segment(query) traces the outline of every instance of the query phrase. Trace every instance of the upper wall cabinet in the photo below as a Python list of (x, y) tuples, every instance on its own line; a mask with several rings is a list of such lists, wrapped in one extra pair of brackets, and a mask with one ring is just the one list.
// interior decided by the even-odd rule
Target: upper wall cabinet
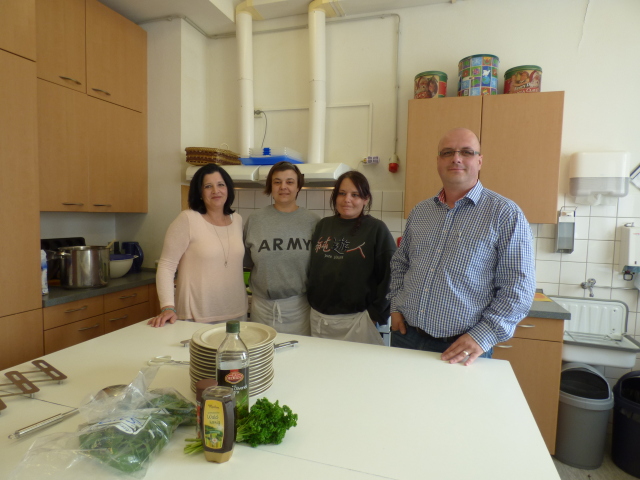
[(91, 96), (141, 112), (146, 111), (147, 53), (146, 32), (140, 27), (95, 0), (86, 0), (86, 47), (87, 69), (87, 93)]
[(31, 60), (36, 60), (36, 29), (35, 0), (0, 0), (0, 49), (8, 51)]
[(39, 78), (68, 87), (75, 90), (86, 93), (85, 33), (85, 0), (36, 0), (36, 6), (38, 59), (37, 64), (37, 74)]
[(535, 93), (469, 97), (452, 97), (427, 100), (423, 99), (409, 100), (405, 208), (405, 216), (419, 202), (436, 194), (442, 187), (436, 164), (439, 138), (449, 130), (458, 127), (470, 128), (481, 139), (483, 162), (479, 178), (484, 186), (516, 202), (524, 212), (529, 223), (556, 223), (564, 92)]

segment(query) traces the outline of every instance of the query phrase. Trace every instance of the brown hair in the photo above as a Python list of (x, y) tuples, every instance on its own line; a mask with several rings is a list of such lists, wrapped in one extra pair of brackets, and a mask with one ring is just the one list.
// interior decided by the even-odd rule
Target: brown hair
[[(263, 192), (266, 195), (271, 195), (272, 191), (272, 181), (274, 173), (288, 170), (292, 170), (296, 173), (297, 177), (297, 185), (298, 193), (304, 184), (304, 176), (296, 165), (286, 161), (282, 161), (273, 165), (269, 172), (267, 176), (265, 188)], [(297, 199), (297, 192), (296, 197)]]
[[(352, 170), (342, 174), (336, 181), (330, 199), (331, 208), (335, 215), (339, 215), (336, 208), (336, 203), (341, 184), (346, 178), (350, 179), (356, 188), (361, 198), (369, 200), (364, 207), (360, 215), (360, 219), (369, 213), (371, 207), (372, 197), (368, 181), (362, 173), (354, 170)], [(360, 222), (358, 222), (355, 231), (359, 226)]]

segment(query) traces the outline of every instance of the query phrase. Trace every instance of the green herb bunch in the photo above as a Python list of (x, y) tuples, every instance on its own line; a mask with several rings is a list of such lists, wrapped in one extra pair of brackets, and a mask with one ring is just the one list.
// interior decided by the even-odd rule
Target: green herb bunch
[(280, 406), (278, 401), (272, 403), (266, 398), (258, 399), (247, 415), (238, 419), (237, 426), (236, 441), (239, 442), (247, 443), (253, 447), (264, 444), (280, 444), (282, 441), (288, 429), (297, 425), (298, 415), (293, 413), (291, 409), (286, 405)]

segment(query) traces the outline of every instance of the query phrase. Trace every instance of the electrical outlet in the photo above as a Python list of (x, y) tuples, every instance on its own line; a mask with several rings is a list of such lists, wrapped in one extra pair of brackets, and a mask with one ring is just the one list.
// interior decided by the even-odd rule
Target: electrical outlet
[(377, 156), (369, 156), (365, 158), (361, 161), (365, 164), (378, 164), (379, 162), (379, 157)]

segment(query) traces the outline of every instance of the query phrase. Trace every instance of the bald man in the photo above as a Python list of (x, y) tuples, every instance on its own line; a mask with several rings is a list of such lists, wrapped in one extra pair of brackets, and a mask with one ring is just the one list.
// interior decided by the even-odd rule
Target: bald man
[(471, 130), (457, 128), (446, 133), (438, 144), (437, 167), (443, 186), (438, 194), (419, 203), (409, 214), (400, 246), (391, 260), (391, 284), (390, 291), (392, 327), (391, 346), (437, 352), (445, 362), (470, 365), (479, 357), (490, 357), (494, 345), (512, 338), (518, 322), (528, 314), (535, 291), (535, 267), (531, 229), (521, 209), (512, 201), (482, 186), (478, 176), (483, 163), (479, 139)]

